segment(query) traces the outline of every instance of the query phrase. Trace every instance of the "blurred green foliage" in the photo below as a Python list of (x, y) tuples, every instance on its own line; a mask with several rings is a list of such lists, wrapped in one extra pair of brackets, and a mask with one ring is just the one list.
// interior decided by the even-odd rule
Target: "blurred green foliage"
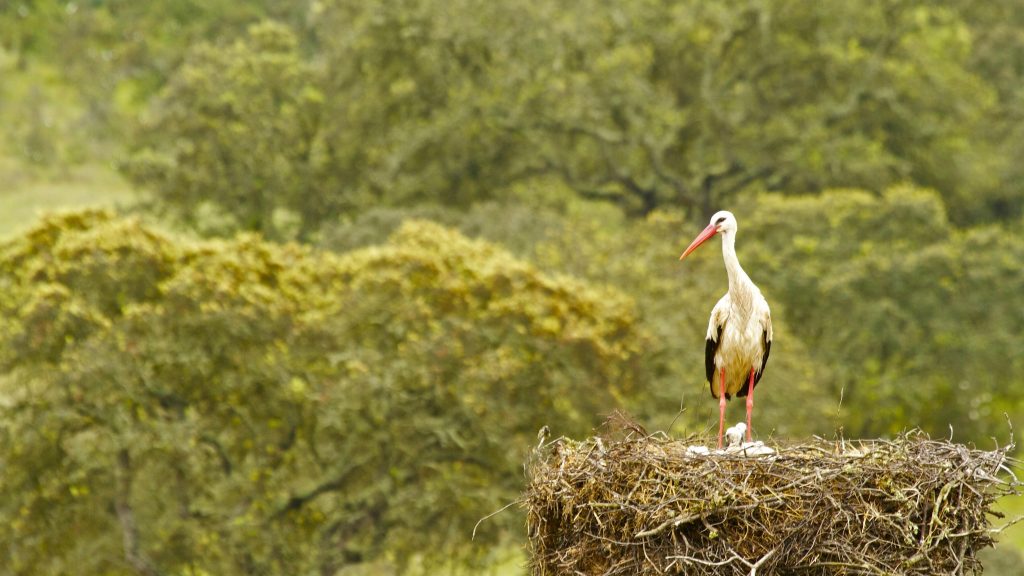
[(126, 167), (131, 178), (152, 188), (163, 206), (196, 226), (218, 221), (220, 228), (254, 230), (274, 238), (295, 236), (292, 215), (298, 215), (305, 230), (318, 223), (320, 214), (338, 214), (346, 208), (345, 201), (324, 192), (321, 184), (326, 160), (318, 136), (323, 96), (313, 84), (310, 68), (300, 60), (294, 34), (281, 25), (266, 23), (252, 27), (246, 37), (225, 48), (202, 44), (193, 51), (153, 105), (144, 133), (135, 141), (141, 149)]
[[(273, 205), (300, 211), (307, 226), (380, 203), (400, 205), (424, 201), (461, 206), (494, 197), (506, 185), (554, 175), (585, 197), (611, 200), (631, 213), (646, 214), (661, 206), (688, 207), (707, 213), (745, 191), (768, 189), (799, 193), (849, 186), (878, 190), (907, 178), (937, 189), (962, 223), (1003, 211), (1020, 213), (1021, 205), (1007, 190), (1021, 190), (1008, 171), (1014, 159), (1001, 148), (1021, 136), (990, 132), (1009, 99), (972, 69), (972, 28), (950, 7), (891, 2), (797, 6), (788, 0), (740, 4), (587, 1), (565, 6), (545, 0), (512, 3), (424, 0), (382, 3), (335, 0), (319, 4), (314, 20), (316, 54), (308, 58), (309, 76), (282, 83), (283, 77), (261, 78), (253, 61), (275, 57), (279, 48), (251, 41), (235, 48), (200, 46), (193, 61), (171, 76), (162, 100), (203, 122), (214, 117), (213, 132), (190, 130), (191, 123), (172, 111), (148, 130), (147, 146), (137, 152), (144, 162), (154, 153), (175, 158), (160, 175), (128, 169), (139, 185), (155, 187), (160, 200), (183, 211), (195, 210), (192, 178), (209, 172), (231, 180), (233, 173), (260, 162), (280, 173), (315, 173), (316, 189), (295, 205), (287, 192), (271, 198)], [(235, 109), (269, 112), (261, 103), (283, 86), (298, 96), (274, 99), (282, 114), (261, 117), (304, 134), (298, 143), (274, 130), (251, 130), (251, 122), (232, 139)], [(267, 205), (261, 183), (238, 177), (237, 186), (251, 194), (254, 206)], [(238, 199), (212, 188), (209, 200), (234, 212)], [(231, 69), (255, 73), (259, 84), (235, 83)], [(237, 139), (254, 147), (246, 161), (236, 156)], [(267, 230), (261, 219), (245, 219), (243, 227)], [(288, 67), (301, 70), (304, 62), (290, 61)]]
[[(28, 173), (72, 174), (75, 164), (117, 164), (173, 234), (104, 211), (54, 215), (0, 246), (0, 493), (0, 571), (18, 574), (334, 574), (348, 566), (483, 562), (484, 548), (522, 538), (514, 511), (489, 519), (469, 544), (475, 521), (517, 497), (521, 462), (545, 423), (557, 434), (586, 435), (614, 408), (626, 408), (648, 427), (677, 433), (706, 430), (715, 420), (701, 369), (707, 314), (727, 285), (718, 250), (705, 248), (680, 265), (676, 257), (716, 208), (739, 215), (739, 258), (770, 301), (777, 335), (753, 420), (758, 435), (887, 435), (909, 427), (987, 446), (1024, 413), (1024, 187), (1024, 13), (1017, 0), (913, 2), (752, 2), (391, 0), (243, 1), (16, 0), (0, 4), (0, 172), (12, 159)], [(1012, 572), (1012, 552), (992, 564)]]
[(830, 368), (830, 391), (850, 407), (843, 422), (851, 435), (893, 433), (913, 425), (939, 437), (952, 425), (954, 438), (962, 441), (1001, 436), (1003, 415), (1024, 416), (1024, 396), (1007, 390), (1007, 383), (1024, 379), (1024, 362), (1019, 353), (1024, 306), (1024, 238), (996, 225), (958, 231), (949, 224), (941, 199), (934, 193), (908, 187), (896, 187), (879, 196), (855, 191), (832, 191), (817, 197), (790, 199), (775, 195), (762, 196), (750, 210), (750, 233), (760, 239), (746, 248), (763, 275), (762, 285), (784, 308), (816, 362)]
[[(519, 467), (540, 426), (548, 422), (560, 433), (586, 435), (595, 415), (637, 392), (644, 339), (631, 301), (615, 291), (589, 287), (569, 278), (548, 276), (497, 247), (425, 222), (407, 222), (387, 243), (336, 257), (293, 245), (277, 247), (246, 236), (226, 243), (177, 242), (138, 223), (96, 211), (49, 218), (18, 239), (0, 246), (0, 283), (4, 288), (0, 358), (4, 370), (0, 485), (4, 494), (19, 494), (0, 503), (5, 574), (205, 573), (209, 574), (332, 573), (343, 565), (389, 552), (401, 559), (424, 550), (441, 560), (467, 553), (463, 540), (480, 517), (504, 504), (520, 487)], [(477, 538), (491, 545), (517, 524), (512, 514), (486, 525)]]

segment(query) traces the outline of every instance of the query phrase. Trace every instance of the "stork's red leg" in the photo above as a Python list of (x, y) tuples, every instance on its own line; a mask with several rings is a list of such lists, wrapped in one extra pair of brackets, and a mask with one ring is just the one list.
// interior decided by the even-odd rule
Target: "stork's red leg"
[(720, 417), (720, 423), (718, 439), (718, 448), (722, 449), (724, 430), (724, 422), (726, 406), (725, 385), (725, 373), (724, 367), (720, 369), (719, 397)]
[(747, 442), (751, 442), (751, 433), (752, 429), (751, 424), (751, 418), (754, 402), (754, 384), (755, 372), (752, 367), (749, 377), (749, 387), (746, 401), (747, 421), (746, 438)]

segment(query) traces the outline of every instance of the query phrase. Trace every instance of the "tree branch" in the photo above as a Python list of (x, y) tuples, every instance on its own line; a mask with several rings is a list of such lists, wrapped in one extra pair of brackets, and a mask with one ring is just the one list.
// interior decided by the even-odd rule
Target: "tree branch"
[(655, 176), (673, 188), (676, 193), (676, 198), (683, 202), (692, 205), (696, 205), (698, 200), (690, 186), (688, 186), (684, 180), (670, 173), (665, 165), (661, 154), (654, 144), (651, 143), (648, 138), (642, 137), (639, 142), (641, 146), (647, 154), (653, 171)]
[(320, 496), (326, 493), (339, 490), (344, 487), (349, 477), (365, 463), (370, 460), (370, 456), (364, 456), (360, 461), (353, 464), (341, 472), (334, 478), (320, 484), (311, 490), (303, 494), (291, 496), (278, 510), (273, 516), (273, 518), (278, 518), (288, 513), (299, 509)]
[(141, 549), (139, 533), (133, 510), (129, 501), (132, 487), (132, 476), (130, 456), (126, 449), (122, 449), (118, 454), (117, 460), (116, 479), (116, 489), (114, 497), (114, 507), (121, 527), (124, 552), (126, 562), (139, 574), (143, 576), (160, 576), (160, 573), (149, 558)]
[(212, 436), (207, 434), (204, 434), (199, 437), (199, 442), (210, 446), (216, 454), (220, 462), (222, 470), (226, 476), (231, 476), (233, 471), (232, 463), (226, 452), (217, 439)]

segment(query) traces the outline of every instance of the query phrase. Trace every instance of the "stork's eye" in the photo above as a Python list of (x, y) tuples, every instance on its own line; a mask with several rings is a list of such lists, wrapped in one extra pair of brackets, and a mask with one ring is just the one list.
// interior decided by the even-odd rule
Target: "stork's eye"
[(726, 220), (727, 219), (723, 216), (718, 218), (715, 223), (716, 225), (720, 224)]

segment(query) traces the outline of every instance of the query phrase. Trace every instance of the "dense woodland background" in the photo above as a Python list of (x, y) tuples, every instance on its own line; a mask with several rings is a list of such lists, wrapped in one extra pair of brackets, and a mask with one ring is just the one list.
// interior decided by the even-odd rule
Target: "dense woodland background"
[[(709, 430), (717, 408), (703, 382), (703, 340), (708, 313), (727, 285), (717, 242), (680, 265), (678, 255), (715, 209), (730, 209), (739, 216), (739, 257), (772, 305), (776, 337), (754, 420), (759, 438), (890, 436), (912, 427), (986, 448), (1005, 443), (1024, 420), (1024, 19), (1020, 0), (839, 1), (373, 0), (4, 0), (0, 5), (0, 341), (0, 571), (7, 574), (168, 575), (415, 573), (458, 570), (521, 574), (522, 515), (512, 509), (483, 522), (470, 542), (476, 520), (516, 499), (524, 484), (522, 465), (545, 423), (555, 435), (586, 436), (615, 408), (626, 409), (649, 428), (679, 434)], [(1019, 530), (988, 558), (989, 574), (1019, 570)], [(39, 207), (96, 207), (35, 218)]]

